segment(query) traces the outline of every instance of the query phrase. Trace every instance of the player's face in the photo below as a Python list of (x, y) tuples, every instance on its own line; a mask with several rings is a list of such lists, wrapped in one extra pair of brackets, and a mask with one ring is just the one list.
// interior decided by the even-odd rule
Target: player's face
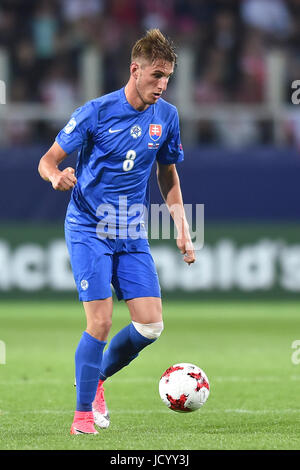
[(136, 72), (136, 89), (140, 99), (146, 105), (150, 105), (156, 103), (159, 99), (163, 92), (167, 89), (168, 81), (174, 70), (174, 64), (160, 59), (158, 59), (152, 63), (146, 62), (139, 63)]

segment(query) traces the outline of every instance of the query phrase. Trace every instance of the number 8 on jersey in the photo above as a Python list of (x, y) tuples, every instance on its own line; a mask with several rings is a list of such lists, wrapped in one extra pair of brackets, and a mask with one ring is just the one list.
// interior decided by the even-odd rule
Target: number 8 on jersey
[(129, 150), (126, 155), (126, 158), (123, 162), (123, 169), (124, 171), (128, 171), (132, 170), (132, 169), (134, 165), (134, 161), (136, 157), (136, 152), (133, 150)]

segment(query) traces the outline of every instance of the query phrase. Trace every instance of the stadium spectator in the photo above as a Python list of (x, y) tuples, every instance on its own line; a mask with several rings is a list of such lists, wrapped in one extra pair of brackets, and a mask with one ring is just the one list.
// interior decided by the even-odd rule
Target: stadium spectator
[(102, 14), (105, 2), (101, 0), (64, 0), (60, 3), (62, 3), (62, 15), (64, 20), (68, 23), (78, 23), (78, 27), (80, 25), (80, 21), (84, 18), (92, 18)]
[(68, 66), (61, 64), (54, 64), (50, 70), (45, 80), (41, 83), (40, 88), (40, 98), (42, 102), (46, 104), (53, 109), (73, 108), (77, 100), (76, 91), (76, 87), (68, 73)]
[(86, 50), (91, 47), (101, 55), (102, 93), (107, 93), (121, 86), (128, 74), (127, 64), (129, 51), (136, 37), (146, 29), (154, 26), (160, 28), (168, 35), (176, 38), (177, 45), (190, 48), (195, 58), (193, 95), (199, 104), (236, 103), (253, 104), (264, 103), (265, 97), (267, 56), (275, 47), (279, 49), (288, 62), (286, 69), (286, 101), (290, 104), (290, 82), (297, 78), (299, 56), (300, 6), (298, 0), (243, 0), (239, 2), (232, 0), (166, 0), (162, 2), (158, 0), (29, 0), (25, 2), (2, 0), (0, 7), (0, 53), (7, 54), (11, 80), (7, 89), (9, 102), (27, 103), (34, 102), (53, 107), (63, 99), (64, 103), (80, 104), (80, 74), (81, 60)]
[(204, 70), (198, 82), (196, 80), (195, 93), (196, 101), (199, 103), (218, 103), (226, 101), (226, 91), (224, 85), (224, 63), (225, 59), (224, 52), (219, 49), (212, 49), (210, 52), (207, 65), (204, 68)]
[(291, 18), (287, 6), (287, 2), (280, 0), (243, 0), (241, 7), (241, 17), (245, 24), (259, 29), (267, 33), (273, 34), (280, 37), (286, 37), (290, 33), (291, 27)]
[(241, 51), (239, 62), (240, 76), (241, 80), (239, 86), (237, 83), (236, 92), (236, 102), (253, 103), (258, 103), (263, 101), (264, 97), (264, 91), (266, 75), (266, 61), (265, 59), (266, 55), (265, 46), (261, 34), (256, 31), (252, 31), (245, 39), (243, 47)]
[(36, 55), (39, 58), (45, 59), (52, 58), (55, 54), (55, 38), (58, 28), (58, 21), (55, 15), (55, 11), (53, 7), (53, 3), (44, 0), (43, 2), (39, 3), (35, 11), (34, 16), (32, 20), (32, 34)]

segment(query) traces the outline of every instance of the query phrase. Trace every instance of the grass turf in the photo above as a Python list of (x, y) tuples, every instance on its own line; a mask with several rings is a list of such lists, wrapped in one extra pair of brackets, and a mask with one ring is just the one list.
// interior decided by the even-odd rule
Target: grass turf
[[(107, 381), (105, 389), (111, 416), (111, 426), (96, 436), (69, 436), (74, 409), (75, 399), (73, 358), (75, 349), (85, 325), (84, 315), (81, 304), (75, 302), (37, 302), (1, 302), (0, 307), (0, 339), (6, 343), (6, 365), (0, 365), (0, 449), (96, 449), (122, 450), (263, 449), (300, 449), (300, 365), (294, 365), (291, 360), (293, 340), (300, 339), (300, 302), (259, 302), (164, 302), (165, 331), (157, 342), (144, 350), (134, 362)], [(199, 411), (186, 414), (172, 412), (161, 402), (158, 392), (158, 381), (165, 369), (176, 362), (192, 362), (203, 368), (210, 379), (211, 393), (206, 405)], [(128, 323), (129, 318), (125, 304), (116, 302), (111, 336)]]

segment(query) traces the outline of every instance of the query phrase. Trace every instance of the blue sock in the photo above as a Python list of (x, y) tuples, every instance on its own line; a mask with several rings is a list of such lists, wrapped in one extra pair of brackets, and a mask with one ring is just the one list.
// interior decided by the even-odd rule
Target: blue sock
[(76, 350), (75, 357), (76, 385), (77, 404), (76, 409), (78, 411), (92, 411), (92, 403), (96, 394), (99, 378), (100, 368), (102, 360), (103, 352), (106, 342), (96, 339), (86, 332), (83, 332), (83, 334)]
[(155, 341), (155, 339), (149, 339), (141, 335), (135, 328), (132, 323), (131, 323), (116, 334), (112, 339), (106, 351), (104, 352), (100, 370), (100, 379), (103, 380), (111, 376), (128, 364), (135, 358), (137, 357), (139, 352), (144, 348)]

